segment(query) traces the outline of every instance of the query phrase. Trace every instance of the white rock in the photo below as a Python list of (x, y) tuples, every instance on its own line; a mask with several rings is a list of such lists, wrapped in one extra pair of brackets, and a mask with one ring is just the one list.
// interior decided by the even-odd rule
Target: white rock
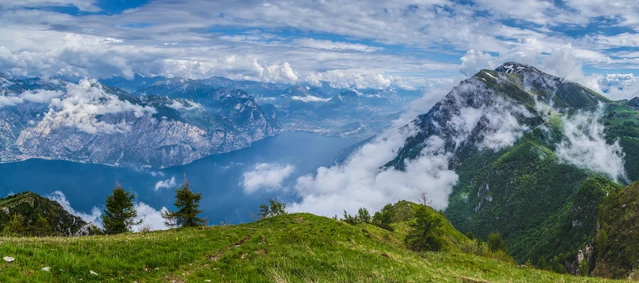
[(211, 280), (207, 279), (208, 280), (204, 280), (204, 282), (211, 282)]
[(50, 272), (50, 267), (43, 267), (41, 270), (43, 271)]
[(5, 262), (12, 263), (15, 259), (12, 257), (5, 256), (4, 258), (3, 256), (3, 259)]
[(99, 274), (95, 272), (91, 270), (90, 269), (90, 274), (96, 276)]

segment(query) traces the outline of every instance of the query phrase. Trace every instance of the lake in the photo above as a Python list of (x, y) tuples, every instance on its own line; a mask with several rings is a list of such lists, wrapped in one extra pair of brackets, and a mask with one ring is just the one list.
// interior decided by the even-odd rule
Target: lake
[(341, 149), (356, 144), (355, 140), (321, 136), (316, 134), (296, 132), (285, 132), (279, 135), (255, 142), (251, 147), (224, 154), (209, 156), (187, 165), (157, 170), (111, 167), (101, 165), (34, 159), (21, 162), (0, 164), (0, 195), (29, 191), (44, 195), (57, 191), (63, 192), (74, 210), (89, 213), (94, 206), (103, 211), (106, 196), (112, 191), (116, 180), (126, 189), (136, 193), (136, 202), (141, 201), (159, 210), (163, 206), (173, 210), (175, 187), (155, 190), (156, 183), (174, 178), (178, 185), (183, 181), (183, 174), (187, 175), (192, 190), (204, 194), (200, 206), (204, 211), (202, 215), (209, 219), (209, 224), (218, 224), (223, 221), (230, 223), (239, 223), (252, 221), (251, 214), (257, 215), (260, 204), (265, 203), (267, 198), (274, 197), (284, 201), (294, 201), (298, 199), (293, 192), (271, 191), (259, 191), (249, 194), (245, 193), (240, 184), (244, 173), (260, 163), (274, 163), (295, 165), (295, 169), (291, 176), (284, 181), (284, 186), (291, 186), (297, 177), (315, 172), (318, 167), (334, 164), (335, 156)]

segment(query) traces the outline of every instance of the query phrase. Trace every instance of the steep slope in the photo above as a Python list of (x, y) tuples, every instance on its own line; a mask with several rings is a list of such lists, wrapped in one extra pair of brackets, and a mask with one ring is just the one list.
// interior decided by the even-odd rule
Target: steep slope
[[(444, 156), (460, 178), (453, 190), (445, 214), (455, 227), (463, 232), (472, 232), (484, 240), (490, 232), (500, 232), (506, 240), (509, 252), (520, 262), (531, 261), (546, 268), (577, 273), (577, 254), (594, 238), (598, 206), (606, 194), (618, 187), (612, 180), (625, 182), (627, 177), (636, 178), (636, 173), (624, 173), (624, 168), (633, 168), (639, 164), (639, 156), (621, 153), (622, 149), (616, 142), (619, 137), (621, 145), (629, 133), (618, 129), (616, 137), (610, 134), (615, 128), (603, 127), (611, 123), (609, 116), (615, 103), (582, 86), (545, 73), (533, 67), (515, 63), (505, 63), (494, 71), (482, 70), (471, 78), (462, 82), (428, 112), (419, 116), (413, 123), (417, 131), (407, 139), (395, 158), (387, 165), (402, 170), (413, 160), (434, 155)], [(594, 148), (600, 150), (598, 157), (589, 153)], [(613, 160), (596, 160), (604, 156)]]
[[(23, 192), (0, 199), (0, 230), (8, 234), (18, 234), (22, 236), (32, 235), (41, 236), (47, 235), (68, 236), (81, 234), (88, 231), (89, 225), (78, 217), (71, 215), (58, 203), (31, 192)], [(17, 224), (25, 229), (18, 231), (11, 230), (11, 224)], [(19, 223), (10, 223), (13, 221), (19, 221)]]
[[(87, 163), (96, 163), (117, 166), (169, 167), (186, 164), (211, 154), (223, 153), (249, 146), (253, 142), (279, 133), (280, 126), (274, 113), (265, 114), (253, 98), (240, 91), (217, 89), (195, 83), (188, 85), (156, 82), (147, 95), (137, 97), (119, 89), (99, 84), (95, 81), (84, 79), (77, 84), (62, 82), (52, 86), (45, 84), (31, 84), (27, 81), (13, 80), (5, 89), (0, 98), (13, 103), (0, 103), (0, 162), (18, 161), (30, 158), (59, 159)], [(203, 105), (196, 101), (201, 96), (205, 97)], [(150, 92), (161, 86), (159, 93)]]
[[(0, 281), (24, 282), (121, 281), (152, 282), (259, 282), (503, 282), (601, 282), (592, 279), (561, 275), (486, 258), (461, 253), (433, 252), (418, 254), (404, 248), (401, 239), (394, 233), (366, 224), (353, 226), (340, 221), (308, 214), (290, 214), (241, 225), (169, 230), (149, 233), (75, 238), (36, 238), (28, 239), (6, 238), (0, 248), (0, 254), (15, 257), (13, 264), (3, 263), (0, 273)], [(50, 272), (40, 271), (44, 267), (50, 267)]]
[(637, 230), (639, 226), (639, 182), (635, 182), (627, 187), (610, 193), (606, 198), (602, 205), (599, 215), (598, 232), (597, 238), (594, 245), (595, 249), (592, 254), (594, 260), (591, 260), (591, 265), (594, 266), (593, 274), (597, 276), (622, 279), (627, 278), (635, 280), (639, 279), (639, 275), (636, 271), (639, 267), (639, 234)]

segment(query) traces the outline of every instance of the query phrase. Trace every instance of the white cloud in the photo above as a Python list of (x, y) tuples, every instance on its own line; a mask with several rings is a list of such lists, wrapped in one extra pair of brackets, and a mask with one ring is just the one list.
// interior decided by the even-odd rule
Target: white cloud
[(105, 92), (100, 84), (95, 80), (83, 79), (77, 84), (67, 84), (66, 89), (66, 93), (63, 97), (51, 99), (49, 112), (45, 115), (43, 123), (51, 121), (57, 124), (70, 127), (75, 127), (82, 131), (92, 134), (101, 133), (113, 133), (130, 131), (131, 126), (124, 119), (114, 125), (97, 119), (96, 116), (101, 115), (116, 114), (126, 112), (131, 113), (137, 118), (157, 112), (153, 107), (134, 104), (128, 101), (122, 100), (116, 96)]
[(461, 73), (468, 77), (474, 75), (479, 71), (483, 69), (493, 69), (500, 65), (500, 64), (504, 62), (497, 62), (495, 57), (494, 59), (491, 54), (482, 52), (477, 50), (471, 49), (460, 59), (462, 63), (459, 68)]
[(295, 170), (295, 166), (288, 164), (261, 163), (256, 165), (249, 171), (244, 172), (243, 179), (240, 184), (246, 193), (253, 193), (259, 190), (273, 190), (282, 189), (282, 184)]
[(600, 119), (603, 114), (603, 104), (599, 108), (595, 113), (587, 112), (580, 112), (571, 117), (564, 116), (562, 130), (565, 138), (558, 146), (556, 153), (560, 160), (584, 168), (603, 173), (614, 179), (621, 180), (627, 180), (624, 164), (624, 155), (623, 150), (617, 141), (612, 144), (607, 144), (604, 135), (604, 125), (600, 123)]
[(430, 138), (427, 146), (422, 153), (421, 157), (408, 163), (405, 171), (400, 171), (390, 168), (382, 168), (386, 163), (393, 159), (407, 137), (414, 133), (412, 127), (388, 130), (373, 141), (355, 152), (343, 164), (319, 168), (314, 176), (309, 175), (298, 178), (295, 190), (302, 198), (301, 202), (289, 204), (290, 211), (304, 211), (326, 216), (338, 215), (344, 210), (353, 213), (360, 207), (364, 207), (374, 212), (388, 203), (403, 199), (413, 200), (422, 192), (428, 193), (432, 200), (433, 207), (437, 209), (446, 209), (448, 202), (448, 196), (452, 190), (452, 186), (457, 183), (458, 177), (453, 170), (448, 170), (448, 156), (442, 151), (443, 141), (437, 137)]
[(284, 65), (272, 65), (267, 67), (265, 72), (264, 77), (269, 81), (277, 82), (282, 81), (294, 83), (298, 80), (298, 77), (293, 70), (288, 62), (284, 62)]
[(150, 206), (142, 202), (137, 202), (134, 206), (137, 213), (137, 217), (135, 219), (136, 222), (142, 220), (141, 224), (133, 228), (134, 232), (138, 232), (140, 228), (146, 225), (150, 226), (151, 230), (166, 230), (170, 228), (164, 224), (164, 220), (162, 217), (162, 213), (168, 211), (167, 207), (162, 207), (159, 211)]
[(27, 102), (42, 103), (50, 103), (53, 98), (61, 97), (64, 93), (60, 91), (44, 90), (41, 89), (39, 90), (26, 91), (19, 95), (2, 95), (0, 92), (0, 108), (7, 106), (13, 106)]
[(605, 76), (601, 76), (598, 81), (599, 86), (604, 93), (605, 96), (613, 100), (628, 99), (634, 98), (639, 96), (639, 77), (634, 76), (634, 74), (630, 73), (624, 74), (612, 73)]
[(176, 187), (177, 186), (177, 182), (176, 181), (175, 176), (174, 176), (170, 178), (170, 179), (158, 181), (155, 185), (154, 187), (154, 191), (157, 191), (161, 189), (171, 189)]
[(300, 101), (305, 102), (326, 102), (330, 100), (330, 98), (322, 98), (310, 95), (306, 95), (308, 96), (299, 97), (301, 96), (292, 96), (291, 99)]
[(193, 101), (187, 99), (182, 102), (183, 101), (176, 100), (172, 100), (171, 104), (168, 104), (167, 107), (172, 108), (179, 111), (182, 110), (192, 110), (200, 108), (203, 106)]

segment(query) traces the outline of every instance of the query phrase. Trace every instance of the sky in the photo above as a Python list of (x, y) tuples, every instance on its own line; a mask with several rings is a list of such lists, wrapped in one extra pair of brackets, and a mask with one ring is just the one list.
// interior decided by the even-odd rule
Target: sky
[(428, 87), (456, 82), (484, 68), (493, 68), (509, 60), (534, 65), (549, 73), (579, 82), (598, 91), (607, 91), (612, 98), (628, 98), (636, 95), (639, 84), (635, 84), (639, 65), (639, 7), (634, 1), (614, 0), (502, 0), (465, 0), (361, 1), (327, 0), (266, 1), (262, 0), (171, 1), (89, 0), (0, 0), (0, 71), (15, 76), (39, 76), (70, 75), (97, 78), (116, 76), (131, 78), (137, 73), (147, 76), (157, 75), (202, 78), (218, 76), (267, 82), (316, 84), (324, 80), (343, 86), (383, 88), (392, 85), (407, 88)]

